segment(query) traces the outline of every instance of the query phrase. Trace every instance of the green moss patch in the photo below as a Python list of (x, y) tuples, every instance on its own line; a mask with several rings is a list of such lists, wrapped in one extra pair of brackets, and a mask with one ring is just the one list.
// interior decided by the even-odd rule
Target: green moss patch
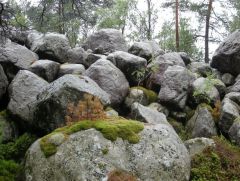
[(121, 118), (117, 119), (111, 119), (92, 121), (87, 120), (78, 122), (72, 125), (63, 127), (55, 130), (55, 131), (48, 135), (47, 135), (40, 140), (40, 145), (41, 149), (46, 157), (48, 157), (56, 153), (57, 151), (57, 145), (49, 141), (51, 137), (55, 134), (60, 133), (64, 134), (67, 139), (68, 134), (69, 135), (70, 135), (79, 131), (86, 130), (92, 128), (94, 128), (102, 133), (105, 138), (112, 141), (115, 141), (118, 137), (128, 141), (130, 143), (134, 144), (139, 142), (140, 138), (138, 134), (138, 133), (144, 129), (143, 123), (137, 122), (139, 121), (128, 120)]
[(130, 89), (137, 89), (142, 90), (145, 95), (147, 98), (149, 102), (149, 103), (156, 102), (158, 98), (158, 95), (153, 91), (140, 86), (136, 86), (138, 87), (133, 87)]
[(215, 148), (208, 148), (203, 151), (204, 152), (193, 157), (191, 164), (192, 164), (191, 173), (191, 180), (194, 181), (201, 181), (205, 180), (216, 181), (214, 180), (223, 181), (229, 180), (234, 181), (239, 181), (240, 175), (240, 148), (232, 145), (227, 140), (223, 138), (215, 137), (214, 139), (216, 146)]
[(168, 120), (168, 121), (172, 126), (180, 138), (184, 141), (188, 139), (189, 137), (184, 126), (181, 122), (179, 122), (174, 119), (169, 117)]

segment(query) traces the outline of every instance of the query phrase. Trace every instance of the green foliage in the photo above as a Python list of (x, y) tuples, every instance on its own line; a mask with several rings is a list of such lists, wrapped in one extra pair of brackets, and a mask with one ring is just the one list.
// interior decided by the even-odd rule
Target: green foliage
[(25, 133), (13, 142), (12, 142), (5, 144), (0, 144), (0, 181), (12, 181), (16, 180), (17, 176), (21, 173), (22, 169), (22, 167), (19, 163), (23, 157), (24, 157), (25, 153), (30, 146), (36, 139), (36, 137), (29, 134)]
[[(195, 43), (196, 43), (195, 33), (197, 32), (192, 29), (191, 30), (190, 24), (187, 22), (190, 20), (182, 18), (180, 21), (179, 33), (180, 39), (179, 51), (181, 51), (185, 52), (191, 57), (197, 60), (199, 60), (203, 57), (202, 53), (197, 47)], [(160, 40), (159, 43), (160, 43), (160, 47), (165, 51), (176, 51), (175, 39), (175, 35), (174, 24), (175, 23), (167, 21), (163, 23), (162, 29), (158, 36)]]
[(102, 151), (102, 152), (104, 155), (108, 154), (109, 150), (108, 148), (104, 148)]
[(224, 138), (215, 137), (214, 139), (216, 146), (215, 148), (208, 148), (203, 151), (204, 152), (193, 157), (191, 164), (192, 164), (191, 173), (191, 180), (193, 181), (212, 180), (224, 181), (229, 180), (234, 181), (238, 181), (240, 177), (240, 148), (232, 145)]
[(168, 120), (168, 121), (172, 126), (180, 138), (184, 141), (188, 139), (189, 139), (188, 135), (184, 126), (181, 122), (179, 122), (174, 119), (169, 117)]
[(56, 129), (55, 131), (50, 134), (43, 137), (40, 142), (40, 146), (45, 156), (48, 157), (56, 153), (57, 151), (57, 146), (59, 145), (56, 145), (50, 141), (51, 136), (52, 136), (57, 133), (62, 133), (66, 136), (64, 137), (67, 138), (67, 136), (79, 131), (86, 130), (92, 128), (94, 128), (102, 133), (105, 138), (112, 141), (115, 141), (118, 137), (128, 141), (130, 143), (134, 144), (139, 142), (140, 138), (138, 134), (144, 128), (143, 124), (137, 121), (130, 120), (126, 120), (122, 118), (119, 117), (119, 119), (113, 118), (114, 119), (110, 119), (91, 121), (87, 120), (78, 122), (72, 125), (71, 125)]
[(0, 181), (15, 181), (16, 179), (16, 177), (20, 172), (22, 168), (21, 167), (19, 164), (11, 160), (4, 160), (0, 159)]
[(142, 90), (145, 96), (146, 96), (149, 103), (156, 102), (158, 98), (158, 95), (153, 91), (140, 86), (136, 86), (138, 87), (133, 87), (130, 89), (137, 89)]

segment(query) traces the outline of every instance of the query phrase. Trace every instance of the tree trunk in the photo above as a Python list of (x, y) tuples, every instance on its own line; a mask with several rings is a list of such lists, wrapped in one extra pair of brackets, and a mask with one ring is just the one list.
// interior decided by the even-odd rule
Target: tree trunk
[(209, 0), (208, 9), (206, 17), (206, 21), (205, 32), (205, 63), (209, 63), (209, 31), (210, 23), (210, 19), (212, 8), (212, 6), (213, 0)]
[(175, 22), (176, 30), (176, 50), (178, 53), (179, 49), (179, 0), (176, 0), (176, 18)]
[(148, 8), (148, 24), (147, 35), (147, 39), (150, 40), (152, 39), (151, 30), (152, 32), (151, 27), (151, 12), (152, 14), (151, 9), (151, 0), (147, 0)]

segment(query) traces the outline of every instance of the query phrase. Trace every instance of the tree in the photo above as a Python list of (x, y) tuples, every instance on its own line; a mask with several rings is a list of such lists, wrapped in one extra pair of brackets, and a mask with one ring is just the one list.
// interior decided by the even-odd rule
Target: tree
[(233, 19), (230, 23), (230, 32), (232, 32), (236, 30), (236, 29), (240, 29), (240, 1), (236, 0), (231, 0), (229, 1), (232, 6), (232, 8), (237, 12), (233, 15)]
[[(180, 18), (179, 29), (179, 51), (182, 51), (187, 53), (188, 55), (196, 60), (200, 60), (202, 56), (202, 54), (197, 47), (195, 43), (196, 43), (196, 35), (195, 37), (196, 32), (197, 31), (191, 28), (189, 23), (189, 19)], [(176, 43), (175, 39), (176, 33), (175, 34), (176, 30), (171, 28), (174, 27), (174, 22), (165, 21), (162, 27), (162, 28), (161, 32), (160, 32), (158, 37), (160, 41), (160, 47), (165, 51), (176, 51)]]
[(176, 10), (175, 19), (175, 23), (176, 37), (176, 51), (179, 51), (179, 45), (180, 47), (179, 42), (179, 0), (176, 0), (176, 6), (175, 4), (176, 8), (175, 6)]

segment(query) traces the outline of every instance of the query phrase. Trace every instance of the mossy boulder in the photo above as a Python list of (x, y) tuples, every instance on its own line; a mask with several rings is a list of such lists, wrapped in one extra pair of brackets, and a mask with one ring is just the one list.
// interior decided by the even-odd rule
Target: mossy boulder
[[(187, 151), (184, 145), (170, 125), (166, 122), (155, 125), (151, 124), (145, 125), (139, 122), (121, 118), (110, 120), (84, 121), (65, 127), (57, 129), (49, 135), (36, 141), (29, 149), (26, 156), (25, 165), (25, 171), (26, 181), (30, 181), (32, 179), (36, 181), (55, 181), (60, 179), (68, 181), (73, 180), (87, 180), (96, 181), (105, 179), (111, 171), (118, 169), (128, 172), (142, 180), (171, 180), (184, 181), (189, 179), (190, 167), (190, 159)], [(49, 151), (46, 155), (45, 147)]]

